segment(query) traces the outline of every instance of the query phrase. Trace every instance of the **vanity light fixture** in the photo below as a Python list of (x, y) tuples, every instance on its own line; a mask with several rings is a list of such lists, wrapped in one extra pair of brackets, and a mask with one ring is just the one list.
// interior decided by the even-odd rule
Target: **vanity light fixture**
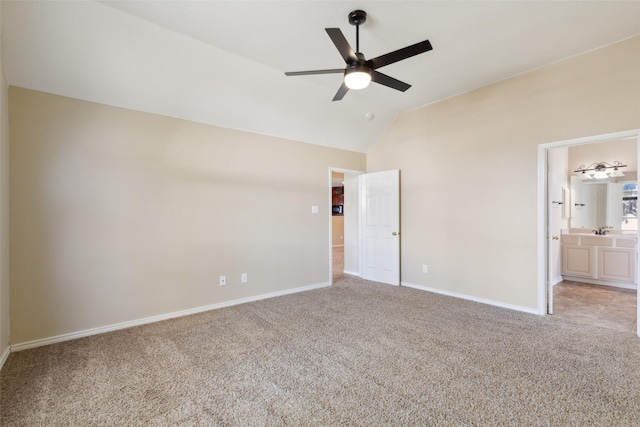
[(582, 165), (576, 170), (573, 172), (579, 173), (578, 178), (582, 180), (597, 179), (602, 179), (612, 177), (621, 177), (625, 175), (618, 169), (628, 166), (616, 160), (613, 165), (605, 162), (594, 163), (588, 166)]

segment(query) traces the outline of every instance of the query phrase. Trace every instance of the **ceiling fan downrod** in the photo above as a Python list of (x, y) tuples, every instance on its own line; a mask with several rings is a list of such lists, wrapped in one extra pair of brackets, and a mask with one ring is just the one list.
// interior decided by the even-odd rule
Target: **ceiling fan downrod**
[(360, 53), (359, 44), (359, 26), (366, 22), (366, 12), (362, 10), (356, 10), (349, 13), (348, 18), (350, 24), (356, 26), (356, 54)]

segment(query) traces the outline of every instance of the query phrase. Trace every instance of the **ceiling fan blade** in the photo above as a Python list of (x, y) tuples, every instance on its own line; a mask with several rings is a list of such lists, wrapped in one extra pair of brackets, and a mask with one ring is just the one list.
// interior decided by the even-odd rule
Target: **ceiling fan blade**
[(348, 64), (352, 62), (357, 61), (356, 55), (339, 28), (324, 28), (346, 63)]
[(377, 69), (422, 53), (432, 50), (432, 46), (428, 40), (426, 40), (406, 47), (366, 61), (366, 65), (373, 69)]
[(325, 74), (344, 73), (346, 69), (327, 69), (325, 70), (317, 70), (305, 71), (289, 72), (285, 72), (286, 77), (287, 76), (291, 76), (310, 75)]
[(337, 92), (332, 100), (333, 101), (338, 101), (342, 99), (348, 91), (349, 89), (344, 82), (343, 82), (341, 86)]
[(373, 69), (371, 72), (372, 81), (400, 91), (404, 92), (412, 86), (404, 82), (400, 81), (385, 74), (379, 72)]

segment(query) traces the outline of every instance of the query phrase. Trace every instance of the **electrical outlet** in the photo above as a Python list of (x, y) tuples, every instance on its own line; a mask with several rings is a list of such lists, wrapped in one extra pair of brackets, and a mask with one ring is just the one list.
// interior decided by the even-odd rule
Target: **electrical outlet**
[(248, 279), (247, 273), (242, 273), (241, 278), (241, 283), (247, 283)]
[(226, 284), (226, 276), (222, 275), (221, 275), (219, 279), (219, 285), (221, 286), (225, 286)]
[(425, 263), (425, 265), (423, 265), (422, 269), (423, 273), (428, 273), (428, 267)]

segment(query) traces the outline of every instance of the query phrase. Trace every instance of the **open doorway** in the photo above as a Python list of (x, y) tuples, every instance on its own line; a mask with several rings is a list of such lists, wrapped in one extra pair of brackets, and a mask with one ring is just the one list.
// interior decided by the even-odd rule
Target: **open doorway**
[[(539, 284), (540, 308), (546, 308), (544, 312), (580, 322), (638, 334), (637, 323), (640, 313), (637, 303), (638, 266), (637, 235), (636, 218), (638, 147), (640, 143), (640, 130), (544, 144), (539, 152), (542, 169), (540, 191), (545, 194), (540, 198), (542, 226), (539, 240), (544, 268), (541, 272)], [(596, 170), (587, 171), (588, 176), (576, 171), (603, 163), (607, 165), (625, 164), (623, 175), (607, 173), (599, 179), (594, 177)], [(610, 168), (605, 171), (612, 172), (618, 168)]]
[(358, 176), (365, 172), (334, 168), (329, 168), (329, 186), (328, 195), (330, 199), (329, 234), (329, 270), (332, 284), (340, 281), (344, 274), (360, 276), (359, 216), (359, 195)]
[(331, 235), (332, 257), (332, 282), (334, 283), (340, 280), (344, 271), (344, 181), (344, 173), (338, 172), (332, 172), (332, 185), (331, 189), (332, 205), (332, 231)]

